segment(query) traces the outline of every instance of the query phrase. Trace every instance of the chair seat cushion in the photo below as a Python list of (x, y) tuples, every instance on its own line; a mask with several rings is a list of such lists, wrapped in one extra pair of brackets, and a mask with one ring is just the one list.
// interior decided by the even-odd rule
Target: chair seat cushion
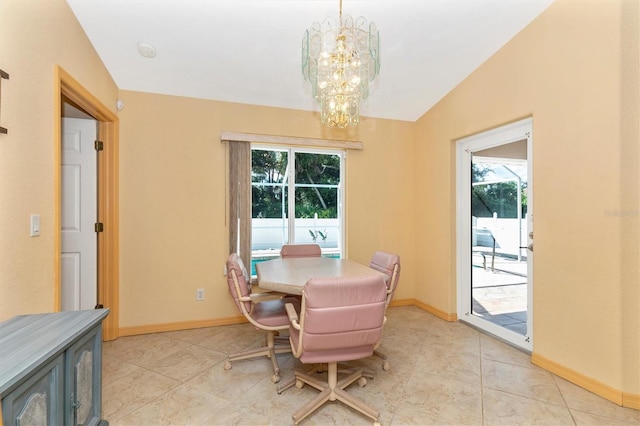
[(292, 303), (298, 313), (300, 310), (300, 302), (298, 298), (290, 297), (286, 297), (282, 299), (270, 300), (257, 303), (254, 306), (251, 315), (257, 322), (269, 327), (279, 327), (288, 328), (289, 324), (289, 320), (285, 308), (285, 303)]

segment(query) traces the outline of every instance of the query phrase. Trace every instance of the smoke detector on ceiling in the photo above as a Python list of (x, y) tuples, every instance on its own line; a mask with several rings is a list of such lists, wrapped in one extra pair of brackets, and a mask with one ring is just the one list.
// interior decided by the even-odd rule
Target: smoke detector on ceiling
[(154, 58), (156, 55), (156, 50), (154, 46), (150, 44), (146, 43), (138, 43), (137, 47), (138, 53), (142, 56), (146, 58)]

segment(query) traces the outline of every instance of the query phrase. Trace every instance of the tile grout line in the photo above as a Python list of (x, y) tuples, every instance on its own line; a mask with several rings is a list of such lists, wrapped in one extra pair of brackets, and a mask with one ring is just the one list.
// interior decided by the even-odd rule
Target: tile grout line
[(552, 378), (552, 380), (561, 397), (564, 404), (572, 420), (574, 425), (577, 425), (577, 422), (570, 407), (565, 398), (565, 396), (562, 391), (558, 385), (555, 374), (550, 373)]

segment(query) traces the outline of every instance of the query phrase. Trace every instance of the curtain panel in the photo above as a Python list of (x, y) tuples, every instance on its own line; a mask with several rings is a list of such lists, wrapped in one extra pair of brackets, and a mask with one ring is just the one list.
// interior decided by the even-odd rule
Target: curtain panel
[(251, 143), (242, 141), (228, 141), (229, 155), (229, 232), (229, 252), (238, 254), (249, 269), (251, 263), (251, 207), (252, 203), (251, 190)]

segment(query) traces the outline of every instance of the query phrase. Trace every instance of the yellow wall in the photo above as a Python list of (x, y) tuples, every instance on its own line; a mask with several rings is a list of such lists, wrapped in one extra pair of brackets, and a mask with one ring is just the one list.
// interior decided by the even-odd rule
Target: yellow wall
[(621, 307), (622, 347), (621, 362), (623, 371), (622, 390), (631, 394), (625, 401), (625, 405), (640, 409), (640, 189), (640, 2), (633, 0), (625, 0), (622, 6), (622, 15), (621, 32), (622, 36), (621, 51), (622, 58), (621, 75), (621, 160), (619, 178), (622, 184), (621, 195), (621, 207), (630, 216), (622, 216), (617, 221), (621, 231), (622, 252), (619, 261), (621, 268)]
[[(316, 114), (305, 112), (127, 91), (122, 91), (119, 96), (126, 104), (120, 115), (120, 242), (120, 324), (123, 328), (157, 324), (196, 321), (237, 316), (237, 310), (229, 297), (223, 267), (228, 253), (225, 192), (226, 188), (226, 145), (220, 142), (220, 131), (227, 131), (316, 138), (360, 140), (365, 144), (363, 151), (349, 151), (347, 155), (346, 218), (348, 258), (367, 264), (375, 250), (382, 249), (399, 253), (403, 263), (402, 280), (396, 298), (412, 298), (415, 279), (414, 244), (414, 216), (412, 208), (414, 171), (412, 122), (364, 119), (356, 130), (332, 132), (322, 127)], [(205, 302), (195, 302), (195, 288), (205, 288)]]
[(635, 394), (640, 392), (640, 352), (638, 252), (639, 231), (638, 126), (638, 2), (563, 0), (555, 3), (429, 111), (416, 124), (417, 167), (428, 175), (418, 180), (417, 209), (417, 252), (428, 252), (438, 247), (423, 271), (425, 285), (416, 286), (415, 298), (446, 312), (456, 312), (455, 140), (524, 117), (533, 116), (533, 184), (535, 249), (534, 268), (534, 353), (613, 388)]
[[(64, 0), (1, 0), (0, 5), (0, 68), (9, 73), (10, 79), (1, 81), (1, 104), (0, 126), (8, 128), (8, 134), (0, 136), (0, 321), (21, 314), (52, 311), (54, 307), (54, 220), (54, 158), (55, 148), (53, 142), (54, 116), (54, 65), (59, 64), (105, 104), (113, 105), (117, 96), (117, 88)], [(41, 214), (41, 237), (29, 237), (29, 218), (31, 214)]]
[[(2, 83), (1, 125), (9, 128), (9, 134), (0, 136), (0, 321), (18, 314), (53, 311), (54, 226), (53, 147), (54, 112), (53, 69), (57, 63), (109, 107), (118, 96), (126, 102), (120, 117), (120, 324), (122, 328), (223, 318), (237, 315), (227, 293), (221, 267), (227, 254), (227, 229), (225, 219), (225, 146), (219, 142), (220, 131), (228, 131), (364, 141), (364, 151), (350, 151), (347, 160), (347, 208), (348, 258), (367, 263), (374, 250), (383, 249), (400, 253), (404, 267), (396, 299), (415, 299), (444, 313), (455, 314), (455, 139), (527, 116), (533, 116), (536, 256), (534, 271), (534, 352), (540, 356), (627, 394), (640, 395), (639, 216), (640, 162), (638, 106), (638, 2), (634, 0), (559, 0), (416, 123), (366, 119), (353, 131), (333, 131), (322, 128), (312, 113), (124, 91), (120, 93), (63, 0), (4, 0), (0, 2), (0, 67), (12, 76)], [(29, 214), (42, 214), (42, 236), (28, 237)], [(195, 302), (194, 291), (200, 286), (206, 289), (206, 301)]]

